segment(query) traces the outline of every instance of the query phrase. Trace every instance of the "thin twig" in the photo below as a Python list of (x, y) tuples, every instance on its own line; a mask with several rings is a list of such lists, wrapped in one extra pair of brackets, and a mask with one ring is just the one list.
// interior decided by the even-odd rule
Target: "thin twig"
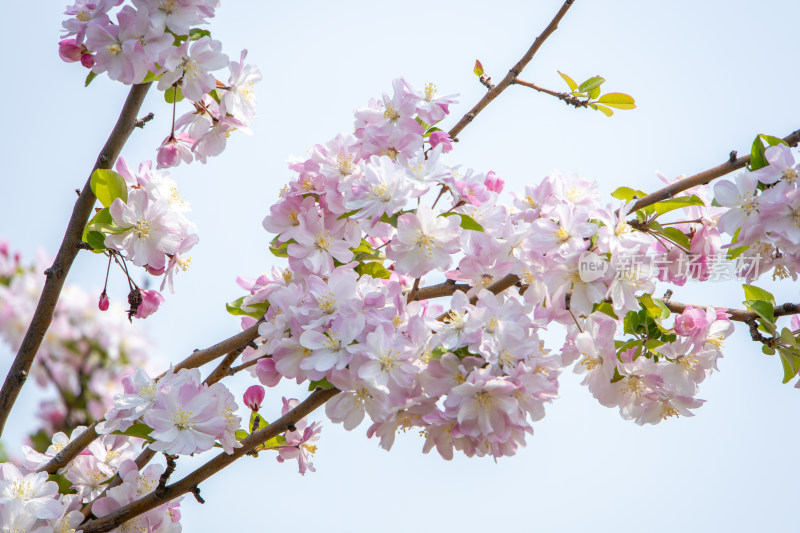
[[(632, 213), (643, 208), (672, 197), (679, 193), (699, 185), (704, 185), (716, 179), (746, 166), (750, 161), (750, 155), (737, 158), (729, 158), (726, 162), (687, 178), (680, 180), (641, 198), (634, 204), (630, 212)], [(790, 146), (796, 146), (800, 140), (800, 130), (796, 130), (782, 139)], [(735, 157), (735, 151), (730, 154)]]
[[(32, 364), (54, 315), (56, 305), (68, 273), (78, 252), (84, 229), (92, 213), (96, 198), (91, 189), (88, 179), (75, 205), (60, 247), (53, 265), (47, 270), (48, 274), (32, 320), (0, 391), (0, 437), (13, 406), (27, 378)], [(135, 126), (140, 108), (151, 84), (147, 83), (132, 86), (116, 124), (105, 145), (102, 149), (92, 170), (111, 168)]]
[(194, 493), (200, 483), (217, 473), (258, 446), (284, 432), (340, 392), (336, 388), (326, 389), (318, 388), (303, 402), (268, 426), (253, 433), (241, 442), (242, 446), (234, 450), (233, 454), (221, 453), (180, 480), (165, 488), (163, 498), (152, 492), (110, 514), (85, 523), (80, 528), (85, 533), (101, 533), (115, 528), (132, 518), (148, 511), (184, 494)]
[(455, 140), (457, 136), (481, 111), (507, 88), (508, 88), (517, 77), (532, 59), (546, 39), (558, 28), (558, 24), (572, 5), (575, 0), (566, 0), (544, 31), (536, 38), (534, 42), (528, 50), (501, 81), (493, 88), (489, 90), (473, 108), (462, 117), (459, 121), (449, 132), (449, 137)]
[(530, 88), (535, 90), (555, 97), (563, 101), (568, 105), (578, 108), (587, 108), (588, 106), (589, 100), (582, 100), (568, 93), (562, 92), (558, 92), (538, 86), (533, 83), (517, 79), (513, 83)]
[[(184, 368), (195, 368), (203, 365), (221, 356), (234, 350), (245, 346), (254, 339), (258, 337), (258, 323), (247, 329), (206, 349), (196, 351), (173, 368), (175, 372)], [(95, 430), (96, 425), (104, 420), (100, 419), (92, 424), (80, 435), (66, 446), (47, 463), (36, 471), (41, 472), (55, 473), (60, 469), (64, 467), (92, 442), (99, 436)], [(156, 380), (161, 379), (166, 373), (162, 373)]]

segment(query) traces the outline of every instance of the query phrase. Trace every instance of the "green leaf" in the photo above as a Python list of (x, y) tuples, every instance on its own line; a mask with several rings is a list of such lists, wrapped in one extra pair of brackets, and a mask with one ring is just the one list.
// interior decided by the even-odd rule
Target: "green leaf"
[(289, 244), (296, 242), (292, 238), (288, 241), (278, 244), (278, 238), (277, 236), (273, 238), (270, 244), (270, 252), (277, 257), (286, 258), (289, 256), (287, 251)]
[(650, 339), (646, 341), (644, 345), (647, 349), (652, 351), (656, 348), (665, 344), (665, 341), (657, 339)]
[(695, 206), (705, 206), (705, 203), (700, 198), (695, 195), (690, 196), (681, 196), (661, 201), (654, 204), (655, 212), (659, 215), (678, 209)]
[(398, 217), (404, 212), (399, 212), (397, 213), (396, 213), (390, 217), (385, 214), (385, 213), (381, 216), (380, 221), (391, 225), (396, 228), (397, 228), (397, 223)]
[(600, 94), (601, 90), (599, 86), (594, 88), (588, 92), (589, 96), (589, 98), (593, 100), (597, 98)]
[(690, 246), (690, 242), (687, 236), (682, 232), (676, 228), (672, 226), (667, 227), (662, 229), (661, 234), (676, 244), (682, 247), (686, 250), (689, 250)]
[(335, 387), (326, 379), (328, 378), (323, 378), (322, 380), (310, 381), (309, 384), (308, 391), (313, 391), (318, 388), (325, 390), (331, 389)]
[(655, 319), (660, 319), (662, 314), (662, 308), (656, 305), (651, 295), (649, 294), (643, 294), (638, 298), (641, 306), (646, 310), (649, 315)]
[(92, 174), (90, 180), (90, 186), (92, 191), (104, 207), (109, 207), (115, 199), (120, 198), (123, 202), (127, 202), (127, 186), (123, 177), (119, 174), (113, 171), (105, 169), (97, 169)]
[(607, 93), (600, 97), (597, 102), (614, 108), (626, 110), (636, 108), (634, 98), (626, 94), (613, 92), (615, 93)]
[(88, 87), (91, 82), (98, 76), (98, 74), (92, 71), (90, 71), (85, 80), (85, 87)]
[(726, 258), (729, 260), (733, 260), (737, 258), (744, 252), (749, 249), (749, 246), (744, 246), (740, 247), (734, 248), (729, 248)]
[(762, 352), (767, 355), (769, 355), (771, 356), (775, 354), (775, 350), (770, 347), (766, 345), (763, 345), (762, 348)]
[(353, 215), (359, 212), (360, 210), (361, 209), (357, 209), (355, 210), (349, 211), (344, 213), (337, 218), (337, 220), (341, 220), (350, 218)]
[(434, 132), (439, 131), (443, 131), (443, 130), (437, 127), (431, 127), (424, 133), (423, 138), (427, 138)]
[(244, 305), (244, 301), (245, 297), (243, 296), (232, 302), (226, 303), (226, 309), (229, 314), (236, 316), (249, 316), (258, 319), (262, 318), (269, 308), (269, 302), (264, 302), (257, 304)]
[(67, 479), (64, 475), (58, 474), (50, 474), (48, 477), (48, 481), (54, 481), (58, 486), (58, 490), (59, 494), (76, 494), (78, 490), (72, 489), (73, 483)]
[(778, 349), (784, 373), (782, 383), (787, 383), (797, 375), (800, 368), (800, 357), (790, 349), (782, 348)]
[(605, 79), (599, 76), (595, 76), (590, 78), (583, 82), (579, 85), (577, 90), (583, 93), (587, 93), (603, 84), (605, 81)]
[(780, 335), (781, 341), (784, 344), (795, 350), (800, 350), (800, 347), (797, 340), (789, 328), (783, 328)]
[(375, 262), (368, 262), (366, 263), (362, 263), (355, 267), (355, 271), (361, 276), (368, 275), (376, 279), (390, 279), (391, 274), (382, 264)]
[(764, 153), (765, 150), (759, 134), (757, 135), (751, 147), (750, 160), (749, 167), (751, 171), (759, 169), (768, 165)]
[(577, 90), (578, 86), (576, 82), (570, 77), (566, 74), (559, 71), (557, 71), (560, 76), (562, 77), (569, 87), (571, 91), (573, 91)]
[(774, 331), (774, 323), (775, 321), (773, 305), (766, 301), (758, 300), (747, 300), (744, 302), (747, 307), (758, 315), (767, 323), (771, 326), (767, 331)]
[(614, 311), (613, 306), (609, 303), (604, 301), (598, 304), (594, 304), (593, 308), (593, 312), (600, 312), (605, 314), (615, 319), (615, 320), (619, 318)]
[(668, 319), (671, 314), (671, 312), (664, 302), (660, 300), (654, 300), (653, 303), (661, 309), (661, 314), (660, 318), (663, 320)]
[(265, 427), (269, 424), (255, 411), (251, 410), (251, 414), (250, 419), (248, 426), (250, 429), (250, 433), (254, 432), (261, 428)]
[(616, 367), (615, 367), (613, 376), (611, 380), (611, 383), (615, 383), (625, 378), (621, 375)]
[(86, 235), (83, 240), (91, 246), (93, 252), (101, 253), (107, 249), (104, 244), (105, 236), (103, 233), (96, 231), (89, 231)]
[(148, 72), (145, 77), (141, 83), (147, 83), (159, 80), (161, 78), (161, 74), (155, 74), (152, 72), (148, 71)]
[(142, 423), (134, 423), (125, 431), (116, 431), (112, 432), (113, 434), (124, 435), (131, 437), (140, 438), (153, 442), (155, 440), (149, 436), (153, 429), (147, 425)]
[(615, 113), (611, 109), (602, 105), (596, 104), (590, 104), (590, 105), (593, 109), (601, 111), (603, 113), (608, 117), (612, 116)]
[(211, 35), (210, 31), (203, 29), (198, 28), (194, 28), (189, 30), (188, 36), (189, 40), (193, 41), (197, 41), (203, 37), (208, 36), (210, 37)]
[(428, 355), (429, 360), (439, 359), (445, 354), (451, 351), (443, 347), (439, 346), (430, 351)]
[(473, 71), (474, 72), (476, 76), (480, 77), (484, 74), (484, 70), (482, 64), (479, 60), (476, 60), (475, 65)]
[(247, 431), (243, 430), (239, 429), (241, 430), (236, 430), (235, 434), (235, 438), (239, 441), (241, 441), (245, 439), (250, 435)]
[(760, 300), (770, 302), (774, 307), (775, 303), (775, 299), (773, 295), (767, 291), (753, 285), (749, 285), (745, 284), (743, 287), (746, 299), (751, 300)]
[(619, 187), (610, 195), (614, 198), (625, 202), (629, 202), (635, 198), (641, 198), (647, 195), (644, 191), (638, 190), (633, 189), (629, 187)]
[(171, 86), (165, 90), (164, 94), (164, 98), (167, 103), (172, 104), (180, 101), (184, 99), (182, 92), (180, 88), (176, 86)]
[(459, 215), (461, 219), (460, 228), (466, 229), (475, 231), (484, 232), (484, 228), (478, 223), (474, 219), (467, 215), (453, 212), (447, 212), (440, 215), (442, 217), (449, 217), (455, 215)]

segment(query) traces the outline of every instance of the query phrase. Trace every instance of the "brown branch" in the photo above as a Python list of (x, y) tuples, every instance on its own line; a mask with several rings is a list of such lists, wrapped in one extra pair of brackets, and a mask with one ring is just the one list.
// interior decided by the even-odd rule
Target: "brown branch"
[[(748, 323), (756, 319), (760, 316), (753, 311), (738, 309), (727, 309), (726, 311), (730, 316), (731, 321)], [(774, 307), (773, 311), (775, 317), (786, 316), (800, 314), (800, 304), (790, 303), (786, 303)], [(702, 306), (685, 304), (664, 299), (660, 299), (672, 313), (682, 313), (687, 307), (691, 307), (705, 310), (707, 306)]]
[(232, 364), (238, 357), (246, 347), (242, 347), (233, 351), (226, 355), (215, 369), (209, 375), (204, 382), (207, 385), (212, 385), (229, 375), (229, 371)]
[(453, 280), (449, 280), (446, 282), (441, 284), (419, 288), (413, 298), (409, 298), (409, 302), (414, 301), (424, 300), (451, 295), (458, 291), (466, 292), (472, 288), (469, 284), (458, 284)]
[[(45, 271), (46, 280), (32, 320), (13, 363), (0, 390), (0, 436), (12, 408), (26, 380), (32, 364), (54, 315), (56, 305), (68, 273), (78, 253), (83, 231), (92, 213), (96, 199), (88, 179), (76, 202), (61, 245), (53, 265)], [(111, 168), (134, 128), (137, 121), (137, 116), (151, 83), (132, 86), (116, 124), (105, 145), (101, 151), (92, 170)]]
[[(738, 158), (735, 158), (735, 152), (732, 152), (728, 161), (717, 166), (671, 184), (640, 199), (636, 202), (631, 210), (631, 213), (661, 201), (671, 198), (677, 194), (693, 187), (706, 184), (720, 177), (746, 166), (750, 161), (749, 155)], [(800, 140), (800, 130), (796, 130), (782, 139), (790, 146), (796, 146)]]
[(512, 82), (535, 90), (555, 97), (563, 101), (568, 105), (571, 105), (577, 108), (584, 108), (588, 107), (589, 100), (582, 100), (568, 93), (554, 91), (538, 86), (533, 83), (517, 79)]
[[(260, 321), (247, 329), (206, 349), (196, 351), (173, 368), (176, 372), (184, 368), (196, 368), (214, 360), (223, 355), (244, 347), (258, 337), (258, 329)], [(162, 374), (159, 378), (164, 376), (166, 374)]]
[[(184, 368), (195, 368), (203, 365), (231, 351), (244, 347), (258, 337), (258, 323), (247, 329), (206, 349), (196, 351), (173, 368), (177, 371)], [(60, 469), (64, 467), (72, 460), (95, 439), (99, 436), (95, 430), (96, 425), (104, 420), (102, 419), (90, 425), (87, 430), (66, 446), (47, 463), (36, 471), (41, 472), (55, 473)], [(166, 373), (162, 373), (156, 380), (161, 379)]]
[(544, 31), (537, 37), (529, 49), (500, 82), (486, 93), (476, 105), (460, 119), (458, 123), (449, 131), (450, 138), (455, 140), (457, 136), (481, 111), (507, 88), (511, 85), (516, 78), (532, 59), (546, 39), (558, 28), (558, 24), (572, 5), (575, 0), (566, 0)]
[(317, 388), (308, 398), (286, 414), (268, 426), (253, 433), (241, 442), (242, 447), (235, 449), (232, 454), (221, 453), (185, 477), (164, 489), (162, 498), (152, 492), (106, 516), (95, 519), (81, 526), (84, 533), (100, 533), (114, 529), (130, 519), (184, 494), (195, 492), (199, 484), (240, 458), (245, 456), (262, 443), (288, 430), (303, 418), (341, 391), (334, 388), (325, 390)]

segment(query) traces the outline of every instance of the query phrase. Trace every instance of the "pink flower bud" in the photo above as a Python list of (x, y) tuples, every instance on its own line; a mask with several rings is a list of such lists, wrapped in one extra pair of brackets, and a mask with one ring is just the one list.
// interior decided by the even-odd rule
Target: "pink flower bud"
[(443, 142), (442, 152), (446, 153), (452, 150), (452, 142), (450, 138), (448, 133), (444, 131), (435, 131), (429, 136), (429, 140), (431, 147), (435, 147)]
[(161, 304), (165, 301), (162, 295), (158, 291), (152, 290), (140, 290), (142, 297), (142, 301), (137, 310), (136, 317), (143, 319), (155, 312)]
[(676, 316), (674, 329), (677, 334), (682, 336), (689, 337), (708, 324), (708, 320), (705, 311), (701, 309), (691, 307), (687, 307), (680, 315)]
[(66, 39), (58, 42), (59, 50), (59, 57), (66, 62), (75, 62), (80, 61), (85, 51), (85, 47), (74, 39)]
[(246, 390), (243, 396), (244, 403), (253, 411), (258, 411), (262, 402), (263, 402), (265, 395), (265, 390), (263, 386), (259, 385), (253, 385)]
[(103, 291), (100, 296), (99, 300), (98, 305), (99, 310), (103, 311), (107, 311), (109, 307), (110, 301), (105, 291)]
[(277, 372), (274, 361), (270, 358), (259, 359), (256, 365), (255, 373), (261, 383), (266, 386), (271, 387), (276, 386), (282, 377), (280, 373)]
[(484, 184), (488, 190), (499, 193), (503, 191), (504, 185), (504, 180), (500, 176), (496, 175), (494, 171), (488, 172), (484, 182)]
[(93, 67), (95, 63), (94, 55), (89, 53), (85, 53), (81, 55), (80, 60), (82, 66), (89, 69)]

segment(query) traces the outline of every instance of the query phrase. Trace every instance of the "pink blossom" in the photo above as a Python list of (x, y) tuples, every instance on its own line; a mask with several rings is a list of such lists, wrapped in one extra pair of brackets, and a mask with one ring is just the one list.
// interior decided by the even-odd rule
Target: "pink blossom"
[(142, 297), (142, 301), (137, 310), (136, 317), (142, 319), (146, 318), (155, 312), (156, 312), (160, 305), (165, 301), (162, 295), (157, 290), (140, 290)]
[(243, 401), (252, 411), (258, 411), (265, 397), (265, 390), (263, 386), (259, 385), (253, 385), (246, 390), (243, 396)]
[(106, 291), (103, 291), (100, 296), (99, 299), (98, 303), (98, 307), (100, 311), (107, 311), (109, 307), (110, 303), (109, 298), (106, 293)]
[(435, 131), (429, 135), (429, 141), (432, 148), (439, 146), (441, 144), (443, 153), (449, 153), (452, 149), (452, 141), (448, 133), (444, 131)]
[(674, 328), (676, 333), (681, 336), (690, 337), (694, 335), (708, 324), (707, 314), (704, 310), (688, 306), (681, 314), (676, 316)]

